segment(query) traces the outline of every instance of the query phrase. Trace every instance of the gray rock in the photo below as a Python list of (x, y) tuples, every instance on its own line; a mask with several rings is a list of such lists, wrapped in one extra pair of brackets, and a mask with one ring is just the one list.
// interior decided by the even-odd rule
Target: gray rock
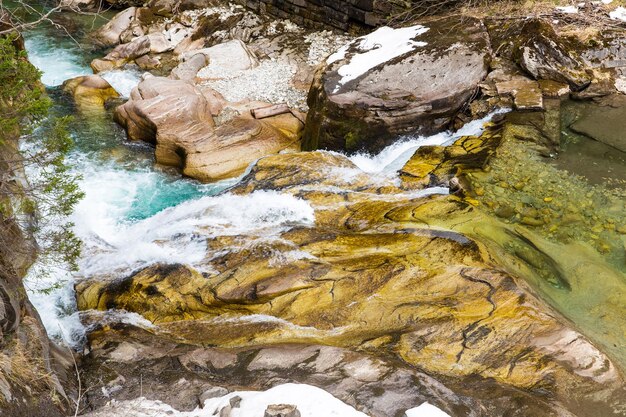
[[(362, 150), (377, 151), (392, 142), (400, 134), (411, 132), (430, 134), (447, 128), (457, 113), (470, 99), (487, 73), (487, 64), (490, 53), (488, 36), (482, 23), (478, 20), (470, 18), (447, 17), (422, 23), (429, 30), (412, 38), (413, 45), (408, 51), (398, 56), (389, 55), (389, 59), (357, 76), (345, 76), (366, 61), (375, 58), (375, 52), (368, 57), (364, 53), (375, 51), (379, 36), (356, 39), (344, 53), (334, 54), (325, 66), (318, 71), (308, 98), (310, 110), (307, 121), (303, 146), (305, 150), (323, 149), (355, 151)], [(407, 50), (407, 39), (401, 39), (395, 44), (386, 44), (384, 48)]]
[(268, 406), (266, 410), (265, 409), (264, 417), (300, 417), (301, 414), (295, 405), (283, 404), (273, 404)]
[(575, 91), (582, 90), (590, 84), (592, 78), (586, 70), (586, 66), (575, 49), (567, 47), (563, 39), (558, 36), (551, 25), (547, 21), (540, 19), (532, 19), (525, 23), (522, 29), (522, 34), (526, 38), (520, 46), (517, 53), (520, 66), (536, 79), (545, 79), (567, 83)]
[(229, 393), (228, 389), (221, 387), (216, 386), (209, 389), (203, 392), (198, 398), (201, 405), (203, 405), (208, 399), (217, 398), (227, 395)]
[(239, 408), (241, 403), (242, 399), (240, 396), (233, 396), (233, 397), (229, 399), (229, 403), (232, 408)]

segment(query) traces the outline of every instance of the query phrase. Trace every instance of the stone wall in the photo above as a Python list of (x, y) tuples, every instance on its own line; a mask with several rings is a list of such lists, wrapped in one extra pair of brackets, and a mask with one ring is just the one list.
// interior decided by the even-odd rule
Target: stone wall
[(382, 24), (389, 15), (411, 3), (394, 0), (235, 0), (239, 3), (261, 14), (267, 14), (282, 18), (288, 19), (297, 24), (308, 27), (318, 27), (331, 26), (345, 31), (353, 27), (376, 26)]

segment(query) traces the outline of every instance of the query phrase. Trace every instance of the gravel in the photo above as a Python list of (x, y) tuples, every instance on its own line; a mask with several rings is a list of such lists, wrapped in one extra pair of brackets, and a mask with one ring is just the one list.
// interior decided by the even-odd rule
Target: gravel
[(272, 103), (286, 103), (291, 107), (306, 111), (306, 92), (294, 88), (291, 84), (291, 80), (296, 72), (296, 68), (283, 61), (266, 60), (261, 62), (259, 66), (248, 70), (220, 74), (215, 71), (208, 72), (203, 69), (198, 75), (202, 77), (210, 76), (212, 77), (221, 76), (221, 78), (206, 81), (205, 83), (222, 94), (227, 101), (234, 102), (242, 101), (247, 99)]
[(304, 37), (304, 41), (310, 45), (307, 63), (310, 65), (316, 66), (326, 59), (327, 57), (352, 40), (351, 37), (335, 34), (330, 31), (323, 31), (319, 32), (313, 32)]

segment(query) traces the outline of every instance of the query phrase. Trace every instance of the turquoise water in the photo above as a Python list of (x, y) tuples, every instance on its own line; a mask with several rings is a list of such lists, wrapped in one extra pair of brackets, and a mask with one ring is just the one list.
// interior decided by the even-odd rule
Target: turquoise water
[[(79, 262), (78, 276), (90, 275), (95, 270), (114, 270), (118, 266), (130, 269), (153, 262), (172, 261), (182, 262), (190, 256), (184, 245), (167, 247), (161, 243), (151, 244), (145, 234), (154, 229), (181, 220), (166, 215), (159, 217), (151, 223), (151, 218), (169, 208), (216, 194), (228, 187), (232, 182), (204, 185), (189, 179), (182, 178), (178, 172), (155, 166), (152, 148), (147, 144), (128, 141), (123, 129), (113, 122), (111, 110), (85, 114), (78, 112), (71, 98), (61, 91), (60, 85), (67, 79), (92, 73), (88, 63), (95, 56), (102, 53), (81, 44), (83, 35), (92, 29), (93, 20), (72, 14), (73, 24), (77, 25), (72, 40), (63, 30), (44, 25), (24, 34), (29, 60), (42, 71), (42, 79), (53, 102), (51, 116), (71, 115), (73, 119), (68, 129), (76, 145), (66, 160), (74, 173), (81, 176), (79, 184), (86, 197), (77, 205), (72, 217), (64, 220), (74, 222), (74, 232), (83, 242), (83, 254)], [(26, 281), (30, 299), (39, 311), (49, 333), (76, 346), (80, 345), (84, 333), (76, 309), (73, 288), (74, 274), (70, 274), (66, 268), (46, 264), (42, 261), (34, 266)], [(139, 82), (140, 73), (134, 67), (104, 75), (124, 96)], [(207, 246), (193, 241), (195, 258), (200, 259)], [(159, 242), (168, 241), (168, 233), (155, 239)], [(54, 286), (60, 287), (50, 293), (40, 291)], [(38, 172), (28, 172), (32, 179)], [(177, 233), (175, 229), (180, 226), (172, 226), (172, 234)], [(125, 256), (124, 263), (117, 262)]]

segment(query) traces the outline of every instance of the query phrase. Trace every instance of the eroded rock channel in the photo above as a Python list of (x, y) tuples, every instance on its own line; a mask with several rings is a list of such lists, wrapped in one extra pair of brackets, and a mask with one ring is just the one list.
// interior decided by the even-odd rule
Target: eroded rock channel
[[(98, 47), (80, 55), (70, 77), (49, 82), (50, 70), (39, 65), (60, 113), (74, 113), (75, 161), (87, 197), (74, 214), (76, 233), (84, 242), (79, 271), (50, 296), (32, 295), (38, 309), (56, 303), (43, 322), (57, 326), (74, 345), (84, 391), (78, 399), (80, 413), (93, 417), (114, 415), (255, 416), (269, 415), (426, 416), (435, 411), (452, 416), (614, 416), (626, 415), (626, 187), (624, 29), (609, 19), (610, 5), (595, 5), (583, 12), (606, 23), (590, 30), (585, 15), (498, 19), (480, 9), (386, 22), (345, 21), (349, 33), (301, 19), (294, 22), (222, 2), (152, 0), (145, 4), (121, 5), (99, 28), (89, 27), (80, 41)], [(25, 35), (32, 62), (47, 62), (38, 40), (40, 31)]]

